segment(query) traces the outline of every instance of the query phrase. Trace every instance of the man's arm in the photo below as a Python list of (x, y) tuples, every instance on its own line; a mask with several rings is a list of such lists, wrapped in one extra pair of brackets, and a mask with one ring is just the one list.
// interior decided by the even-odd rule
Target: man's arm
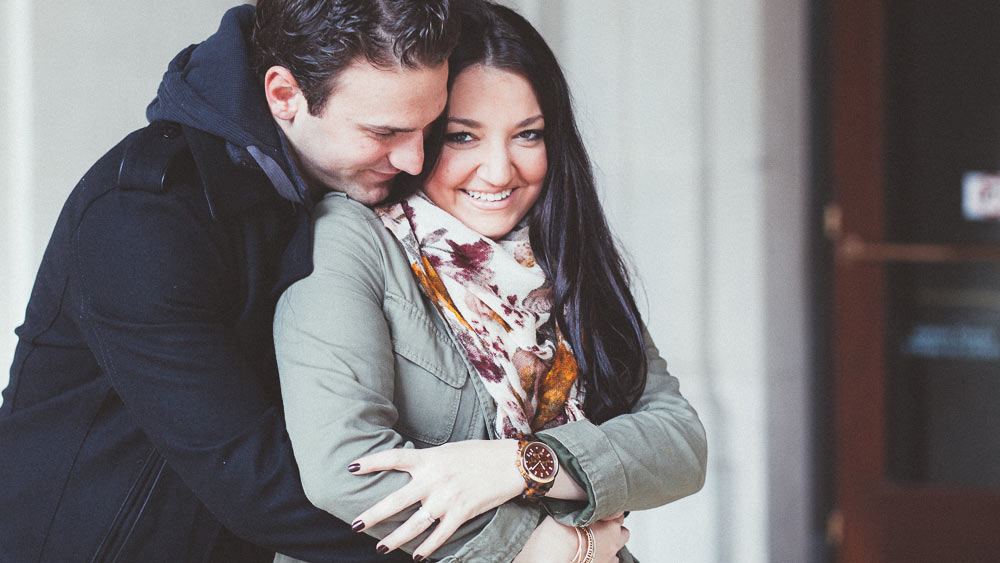
[(172, 467), (223, 525), (245, 540), (307, 560), (365, 561), (374, 559), (373, 543), (353, 533), (345, 524), (312, 506), (303, 494), (278, 402), (260, 383), (241, 349), (231, 320), (239, 313), (227, 305), (234, 303), (225, 254), (210, 243), (209, 230), (215, 227), (168, 194), (113, 190), (92, 203), (76, 229), (73, 244), (75, 286), (80, 305), (78, 319), (90, 347), (132, 416)]

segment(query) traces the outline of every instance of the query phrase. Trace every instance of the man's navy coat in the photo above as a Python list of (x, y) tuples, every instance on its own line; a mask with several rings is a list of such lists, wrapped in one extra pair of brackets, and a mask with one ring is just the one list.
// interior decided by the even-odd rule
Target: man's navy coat
[[(308, 561), (377, 561), (372, 538), (352, 533), (344, 523), (311, 506), (303, 494), (283, 420), (271, 336), (273, 306), (281, 289), (310, 272), (310, 228), (306, 205), (258, 87), (247, 67), (247, 33), (253, 9), (244, 5), (227, 13), (217, 34), (204, 43), (184, 50), (171, 64), (149, 113), (155, 123), (127, 137), (96, 163), (75, 188), (62, 211), (41, 264), (26, 313), (0, 415), (0, 561), (268, 561), (275, 549)], [(352, 478), (344, 468), (330, 468), (331, 478)]]

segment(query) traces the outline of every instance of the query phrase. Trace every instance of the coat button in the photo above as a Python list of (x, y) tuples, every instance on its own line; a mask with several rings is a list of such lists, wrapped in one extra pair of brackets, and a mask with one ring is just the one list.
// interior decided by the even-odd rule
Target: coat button
[(181, 128), (177, 124), (173, 123), (167, 123), (162, 126), (161, 130), (161, 134), (164, 138), (168, 139), (172, 139), (177, 137), (181, 135)]

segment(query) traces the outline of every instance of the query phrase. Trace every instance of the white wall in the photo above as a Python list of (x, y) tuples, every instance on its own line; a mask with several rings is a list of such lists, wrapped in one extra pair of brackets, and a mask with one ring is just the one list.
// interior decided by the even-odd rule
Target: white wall
[(23, 312), (34, 271), (40, 258), (32, 243), (33, 233), (37, 230), (32, 215), (34, 190), (27, 187), (34, 185), (32, 158), (33, 134), (33, 110), (34, 100), (31, 94), (33, 78), (31, 66), (32, 49), (33, 15), (30, 0), (5, 0), (0, 17), (3, 41), (0, 45), (4, 56), (0, 57), (0, 76), (9, 77), (0, 88), (0, 148), (0, 202), (0, 235), (4, 243), (0, 245), (0, 259), (5, 275), (0, 276), (0, 345), (0, 387), (4, 387), (8, 377), (7, 371), (16, 341), (12, 328), (23, 318)]
[(709, 436), (709, 476), (704, 490), (692, 498), (630, 517), (633, 550), (643, 562), (810, 562), (809, 393), (805, 213), (807, 207), (806, 54), (806, 3), (800, 0), (508, 0), (534, 22), (556, 51), (571, 82), (582, 128), (598, 170), (606, 209), (613, 227), (632, 256), (641, 292), (648, 301), (648, 325), (684, 391), (703, 417)]
[[(808, 341), (805, 250), (806, 167), (805, 0), (508, 0), (538, 26), (563, 63), (575, 95), (580, 124), (594, 160), (609, 218), (632, 260), (651, 331), (687, 396), (700, 411), (709, 433), (710, 467), (706, 488), (695, 497), (629, 517), (633, 550), (643, 562), (748, 563), (808, 561), (809, 480)], [(121, 136), (144, 123), (143, 112), (169, 59), (179, 49), (212, 33), (223, 10), (236, 0), (110, 0), (86, 3), (4, 0), (0, 21), (0, 75), (10, 77), (0, 89), (2, 208), (0, 212), (0, 256), (6, 275), (0, 277), (0, 362), (8, 366), (15, 341), (12, 330), (21, 320), (30, 284), (63, 199), (86, 168)]]

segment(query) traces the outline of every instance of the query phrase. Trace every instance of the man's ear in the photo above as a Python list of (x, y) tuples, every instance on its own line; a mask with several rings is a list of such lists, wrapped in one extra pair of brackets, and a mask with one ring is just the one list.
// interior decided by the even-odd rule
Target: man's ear
[(299, 111), (307, 111), (307, 104), (305, 97), (291, 73), (287, 68), (280, 66), (273, 66), (265, 73), (264, 84), (265, 95), (272, 115), (277, 119), (291, 122)]

